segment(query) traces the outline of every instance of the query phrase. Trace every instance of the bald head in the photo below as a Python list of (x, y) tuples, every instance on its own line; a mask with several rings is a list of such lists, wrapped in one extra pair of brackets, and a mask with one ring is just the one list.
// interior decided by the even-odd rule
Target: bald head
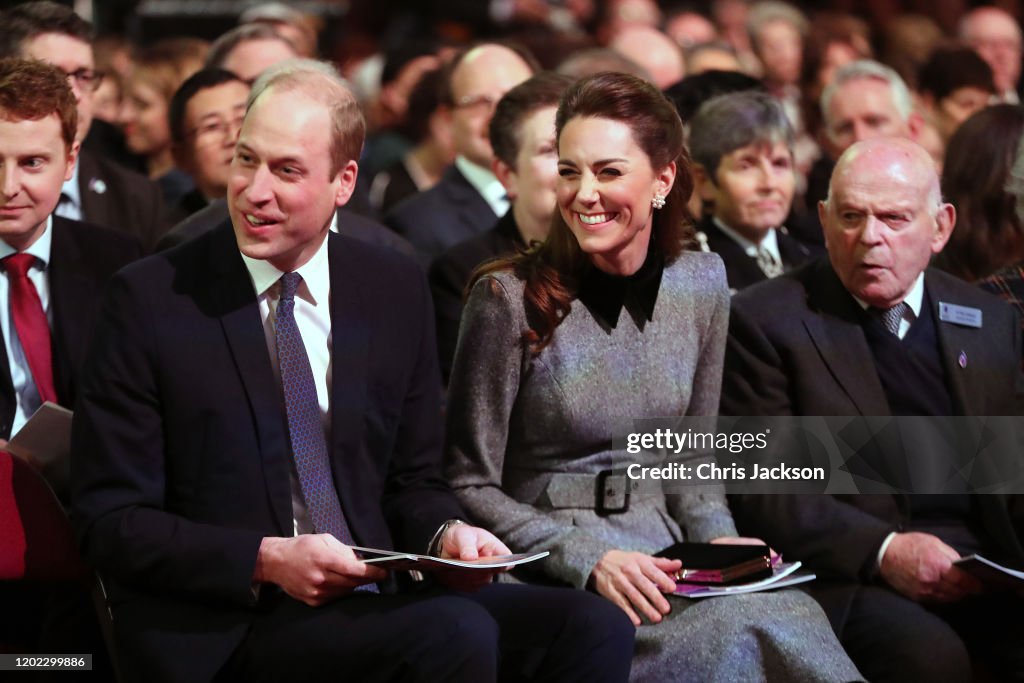
[(1021, 73), (1022, 35), (1020, 27), (1012, 16), (1003, 10), (995, 7), (982, 7), (969, 12), (961, 21), (959, 28), (960, 39), (978, 53), (992, 68), (997, 89), (1002, 93), (1015, 90)]
[(922, 147), (905, 138), (877, 138), (853, 144), (840, 158), (833, 173), (828, 198), (818, 206), (830, 259), (837, 276), (851, 294), (870, 306), (887, 309), (904, 300), (933, 256), (945, 246), (955, 222), (955, 212), (952, 206), (942, 202), (939, 181), (932, 159)]
[(662, 90), (679, 81), (686, 75), (682, 50), (667, 35), (653, 28), (642, 26), (633, 26), (622, 31), (614, 38), (610, 45), (612, 49), (645, 68), (651, 75), (653, 83)]

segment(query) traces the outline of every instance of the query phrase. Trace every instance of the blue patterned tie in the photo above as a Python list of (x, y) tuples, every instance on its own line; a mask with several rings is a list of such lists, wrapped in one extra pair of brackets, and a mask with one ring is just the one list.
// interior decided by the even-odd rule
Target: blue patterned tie
[[(306, 350), (294, 316), (295, 293), (303, 279), (298, 273), (290, 272), (281, 276), (281, 291), (276, 314), (275, 334), (280, 373), (284, 396), (291, 446), (302, 493), (316, 532), (331, 534), (346, 545), (354, 545), (354, 540), (344, 517), (333, 481), (327, 446), (314, 379)], [(374, 584), (367, 584), (356, 590), (376, 591)]]

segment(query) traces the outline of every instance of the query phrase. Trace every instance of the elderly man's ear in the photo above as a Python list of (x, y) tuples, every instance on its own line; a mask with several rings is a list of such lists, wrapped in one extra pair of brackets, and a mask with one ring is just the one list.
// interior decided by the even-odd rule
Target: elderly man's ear
[(935, 232), (932, 242), (932, 251), (935, 255), (941, 252), (949, 239), (955, 226), (956, 220), (956, 212), (954, 206), (948, 203), (941, 203), (938, 209), (935, 218), (936, 223)]

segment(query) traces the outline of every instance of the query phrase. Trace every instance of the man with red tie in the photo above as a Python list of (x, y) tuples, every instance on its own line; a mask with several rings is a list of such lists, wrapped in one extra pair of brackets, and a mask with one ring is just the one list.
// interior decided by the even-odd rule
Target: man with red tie
[[(16, 432), (46, 400), (72, 408), (85, 346), (93, 324), (102, 287), (115, 271), (142, 253), (136, 240), (92, 225), (53, 216), (64, 181), (72, 175), (78, 149), (75, 137), (77, 115), (74, 95), (62, 71), (43, 62), (5, 58), (0, 61), (0, 332), (2, 336), (0, 371), (0, 446)], [(94, 652), (94, 675), (101, 679), (109, 670), (88, 594), (75, 585), (42, 585), (26, 587), (19, 583), (0, 588), (5, 624), (17, 624), (16, 642), (36, 643), (40, 652)], [(45, 473), (60, 497), (65, 497), (68, 462), (53, 464)], [(10, 496), (10, 491), (0, 491), (0, 496)], [(12, 457), (0, 450), (0, 458)]]
[(0, 363), (0, 437), (5, 440), (18, 431), (43, 402), (49, 401), (73, 407), (76, 379), (103, 285), (116, 270), (141, 255), (139, 245), (132, 239), (109, 230), (52, 215), (57, 204), (64, 181), (72, 176), (79, 146), (75, 139), (77, 114), (74, 96), (61, 70), (41, 62), (17, 59), (0, 60), (0, 328), (5, 362)]

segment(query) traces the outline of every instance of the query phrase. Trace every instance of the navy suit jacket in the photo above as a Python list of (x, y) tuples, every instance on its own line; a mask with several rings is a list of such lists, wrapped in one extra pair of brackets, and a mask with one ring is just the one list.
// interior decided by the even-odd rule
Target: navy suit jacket
[(427, 191), (415, 195), (401, 202), (385, 216), (385, 224), (410, 242), (419, 252), (422, 265), (427, 268), (432, 261), (453, 246), (492, 227), (499, 218), (488, 203), (455, 166), (450, 165), (438, 183)]
[[(774, 415), (887, 416), (891, 411), (860, 322), (859, 306), (842, 285), (826, 257), (744, 291), (732, 298), (720, 413), (727, 415)], [(740, 533), (760, 536), (786, 556), (804, 561), (824, 579), (837, 579), (839, 587), (822, 580), (809, 587), (834, 620), (840, 618), (853, 595), (852, 585), (873, 579), (877, 552), (888, 533), (901, 530), (908, 519), (909, 499), (904, 495), (749, 495), (730, 498)], [(948, 380), (953, 406), (957, 415), (1021, 415), (1021, 332), (1014, 311), (1002, 301), (940, 271), (928, 269), (924, 282), (935, 310), (939, 350)], [(988, 494), (977, 496), (981, 518), (1001, 556), (1024, 562), (1024, 509), (1019, 496)], [(940, 321), (937, 308), (940, 301), (982, 310), (983, 327), (979, 329)], [(957, 361), (963, 351), (969, 360), (964, 368)]]
[[(714, 222), (710, 216), (705, 216), (698, 224), (697, 229), (704, 235), (708, 249), (722, 257), (725, 264), (728, 284), (732, 291), (740, 291), (752, 285), (768, 279), (757, 263), (756, 259), (750, 257), (740, 245), (724, 233)], [(778, 229), (776, 233), (777, 242), (784, 268), (789, 271), (825, 253), (820, 247), (809, 246), (792, 237), (783, 229)]]
[[(290, 452), (281, 389), (273, 374), (256, 297), (229, 223), (173, 249), (143, 260), (120, 272), (111, 283), (84, 376), (73, 428), (73, 515), (87, 556), (108, 579), (119, 649), (129, 673), (144, 680), (209, 681), (240, 643), (256, 613), (251, 582), (260, 543), (265, 536), (291, 536), (293, 527), (289, 477)], [(330, 458), (342, 507), (358, 545), (423, 551), (443, 521), (464, 514), (440, 474), (439, 385), (430, 296), (422, 273), (413, 261), (394, 252), (333, 233), (328, 236), (332, 332)]]
[(124, 168), (115, 162), (83, 151), (78, 156), (78, 173), (81, 208), (83, 221), (134, 236), (148, 253), (167, 227), (165, 209), (159, 185), (142, 175)]

